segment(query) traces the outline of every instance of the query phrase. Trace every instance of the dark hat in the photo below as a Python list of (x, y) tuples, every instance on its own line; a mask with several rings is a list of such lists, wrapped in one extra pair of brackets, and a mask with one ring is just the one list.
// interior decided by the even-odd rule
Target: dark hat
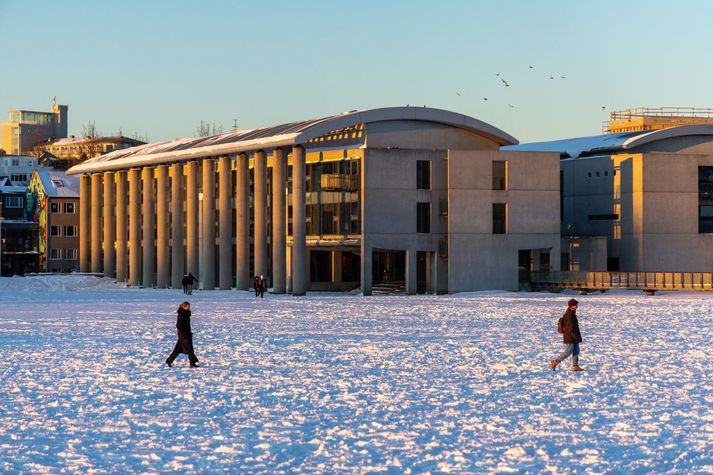
[(574, 299), (570, 299), (568, 302), (568, 306), (570, 307), (573, 306), (578, 305), (578, 301)]

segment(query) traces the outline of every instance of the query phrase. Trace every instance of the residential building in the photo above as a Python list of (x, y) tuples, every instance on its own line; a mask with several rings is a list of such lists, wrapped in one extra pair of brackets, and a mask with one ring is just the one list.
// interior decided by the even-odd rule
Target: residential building
[(14, 155), (21, 155), (29, 153), (34, 146), (58, 139), (67, 137), (68, 130), (67, 123), (68, 105), (59, 105), (54, 100), (50, 112), (41, 112), (25, 110), (9, 110), (9, 121), (0, 124), (0, 148), (4, 149), (7, 154)]
[(0, 215), (3, 219), (1, 232), (2, 256), (2, 266), (0, 274), (4, 276), (13, 275), (23, 275), (28, 272), (37, 272), (39, 255), (37, 235), (38, 226), (33, 220), (29, 219), (26, 207), (26, 186), (0, 185)]
[(38, 166), (38, 159), (30, 156), (6, 155), (0, 155), (0, 184), (9, 184), (17, 186), (27, 186), (31, 178), (34, 171)]
[(92, 158), (70, 169), (67, 174), (80, 176), (80, 270), (103, 273), (135, 286), (177, 287), (187, 271), (199, 277), (201, 289), (248, 289), (252, 275), (266, 275), (274, 293), (302, 295), (308, 290), (360, 288), (366, 296), (381, 286), (395, 286), (410, 294), (420, 292), (438, 293), (493, 289), (519, 289), (521, 272), (559, 266), (560, 251), (558, 175), (560, 154), (500, 152), (499, 146), (518, 143), (512, 136), (480, 120), (457, 113), (430, 108), (398, 107), (349, 112), (319, 119), (135, 147)]
[(34, 221), (38, 227), (38, 233), (39, 269), (45, 272), (70, 272), (79, 269), (78, 251), (79, 247), (79, 179), (75, 176), (67, 176), (65, 172), (44, 168), (39, 168), (34, 172), (27, 191), (28, 208), (31, 212)]
[(95, 137), (83, 137), (79, 138), (72, 136), (71, 137), (37, 145), (33, 149), (34, 153), (39, 156), (45, 152), (58, 159), (58, 163), (65, 165), (56, 168), (68, 168), (89, 158), (132, 147), (145, 144), (144, 142), (123, 136)]

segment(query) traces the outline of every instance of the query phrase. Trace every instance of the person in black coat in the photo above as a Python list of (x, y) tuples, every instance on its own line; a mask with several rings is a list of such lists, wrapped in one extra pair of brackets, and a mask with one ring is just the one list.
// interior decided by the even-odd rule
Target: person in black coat
[(255, 297), (258, 297), (260, 292), (261, 285), (261, 281), (260, 276), (256, 275), (255, 275), (254, 279), (254, 283)]
[(165, 362), (170, 368), (173, 362), (179, 354), (184, 353), (188, 355), (190, 367), (198, 367), (198, 360), (194, 352), (190, 320), (191, 314), (190, 307), (190, 303), (185, 301), (179, 305), (177, 312), (177, 324), (176, 324), (178, 340), (172, 352)]
[(581, 335), (576, 314), (578, 303), (575, 299), (568, 300), (568, 308), (562, 318), (563, 342), (566, 346), (564, 351), (555, 359), (550, 362), (552, 370), (556, 369), (557, 365), (571, 355), (573, 364), (572, 371), (582, 371), (582, 369), (578, 364), (578, 359), (580, 352), (579, 344), (583, 341)]
[(193, 284), (194, 280), (197, 284), (198, 280), (191, 274), (193, 273), (189, 273), (182, 278), (182, 282), (183, 290), (184, 294), (191, 295), (192, 293)]

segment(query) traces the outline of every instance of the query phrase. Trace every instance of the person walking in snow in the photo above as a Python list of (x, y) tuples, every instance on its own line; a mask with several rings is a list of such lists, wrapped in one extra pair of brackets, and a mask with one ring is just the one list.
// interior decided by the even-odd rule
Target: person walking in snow
[(255, 274), (254, 281), (254, 285), (255, 297), (257, 298), (260, 294), (261, 284), (261, 280), (260, 276), (256, 275)]
[(189, 274), (185, 275), (182, 279), (183, 292), (187, 295), (191, 295), (192, 293), (193, 284), (194, 280), (198, 284), (198, 280), (189, 272)]
[(568, 302), (568, 307), (561, 320), (561, 332), (563, 336), (563, 342), (565, 345), (565, 350), (555, 359), (550, 362), (552, 370), (556, 369), (557, 365), (571, 355), (573, 364), (572, 371), (582, 371), (583, 369), (578, 365), (580, 350), (579, 346), (582, 341), (577, 318), (576, 312), (578, 305), (578, 301), (571, 298)]
[(165, 362), (171, 368), (173, 362), (179, 354), (183, 353), (188, 355), (190, 367), (198, 367), (198, 360), (194, 352), (191, 325), (190, 320), (191, 314), (189, 302), (185, 301), (180, 304), (177, 310), (177, 336), (178, 340), (172, 352)]
[(260, 275), (260, 290), (259, 294), (260, 298), (264, 298), (264, 293), (267, 289), (267, 283), (266, 279), (264, 275)]

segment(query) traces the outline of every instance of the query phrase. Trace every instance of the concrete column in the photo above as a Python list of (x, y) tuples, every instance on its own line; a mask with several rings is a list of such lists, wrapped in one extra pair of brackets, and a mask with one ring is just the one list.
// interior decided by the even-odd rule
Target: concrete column
[(128, 222), (127, 215), (128, 209), (127, 192), (126, 171), (118, 171), (116, 174), (116, 214), (115, 218), (116, 228), (116, 278), (117, 282), (125, 282), (127, 278), (128, 259), (127, 246), (127, 240)]
[(129, 284), (132, 286), (139, 286), (141, 282), (141, 271), (140, 267), (141, 263), (141, 230), (141, 183), (140, 170), (137, 168), (132, 168), (129, 172), (129, 260)]
[(274, 149), (273, 155), (271, 215), (272, 229), (271, 241), (272, 249), (272, 285), (274, 294), (284, 294), (286, 291), (286, 216), (285, 205), (286, 195), (285, 191), (286, 181), (286, 158), (282, 149)]
[(199, 259), (200, 274), (199, 279), (202, 281), (204, 290), (215, 290), (215, 227), (216, 223), (215, 214), (215, 162), (211, 159), (204, 159), (202, 162), (202, 191), (203, 195), (202, 206), (203, 218), (202, 241), (203, 245), (201, 251)]
[(406, 256), (405, 263), (406, 267), (405, 271), (406, 283), (406, 293), (409, 295), (413, 295), (417, 293), (417, 251), (413, 250), (406, 250)]
[(292, 291), (294, 296), (301, 296), (306, 294), (307, 280), (306, 236), (306, 169), (304, 148), (300, 146), (295, 146), (292, 153), (293, 157), (292, 180), (292, 231), (293, 236), (292, 255)]
[(264, 152), (259, 151), (254, 154), (254, 183), (253, 183), (254, 195), (253, 203), (254, 209), (254, 275), (267, 275), (267, 222), (266, 218), (267, 204), (267, 171), (266, 156)]
[(331, 270), (331, 277), (332, 283), (337, 284), (341, 282), (342, 272), (342, 251), (332, 251), (331, 254), (332, 267)]
[(172, 248), (171, 261), (171, 284), (172, 288), (180, 289), (182, 287), (181, 283), (184, 272), (184, 241), (183, 188), (183, 165), (179, 163), (174, 163), (171, 167), (171, 241)]
[(142, 240), (143, 262), (142, 285), (146, 288), (152, 287), (154, 283), (154, 276), (155, 268), (154, 264), (155, 252), (155, 210), (154, 179), (154, 172), (153, 168), (147, 166), (142, 169), (142, 182), (143, 198), (141, 214), (142, 214)]
[(156, 284), (157, 288), (167, 288), (169, 284), (170, 267), (169, 256), (169, 224), (168, 169), (167, 165), (157, 165), (156, 170), (156, 250), (157, 256), (156, 263), (157, 271)]
[(91, 234), (91, 179), (89, 175), (80, 175), (80, 196), (79, 211), (80, 217), (79, 230), (80, 240), (79, 244), (80, 272), (91, 272), (90, 264)]
[(224, 156), (219, 159), (219, 266), (219, 288), (222, 290), (230, 290), (232, 286), (232, 207), (231, 198), (232, 194), (231, 181), (231, 160), (228, 156)]
[(199, 242), (198, 229), (198, 187), (197, 170), (198, 166), (197, 162), (193, 161), (186, 164), (186, 241), (187, 271), (198, 278), (198, 261), (199, 255), (198, 246)]
[(102, 267), (101, 252), (102, 250), (102, 228), (101, 224), (102, 200), (102, 174), (95, 173), (91, 175), (91, 265), (91, 269), (93, 273), (102, 273)]
[(241, 153), (237, 156), (236, 163), (236, 272), (237, 276), (236, 285), (237, 290), (249, 290), (250, 283), (249, 254), (250, 237), (249, 235), (250, 207), (249, 192), (249, 171), (248, 158), (246, 154)]
[(104, 260), (103, 264), (104, 274), (107, 277), (115, 277), (115, 228), (116, 224), (115, 211), (115, 178), (113, 172), (104, 172), (103, 177), (103, 244)]

